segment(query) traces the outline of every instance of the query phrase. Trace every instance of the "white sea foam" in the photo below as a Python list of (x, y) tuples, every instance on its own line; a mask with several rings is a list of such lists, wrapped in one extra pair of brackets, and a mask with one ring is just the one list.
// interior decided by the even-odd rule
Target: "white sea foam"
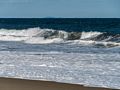
[[(87, 85), (92, 86), (106, 87), (120, 89), (120, 74), (119, 70), (120, 68), (120, 64), (119, 59), (120, 61), (120, 57), (119, 53), (106, 53), (102, 54), (98, 53), (93, 54), (83, 53), (60, 53), (62, 54), (50, 53), (48, 52), (45, 54), (41, 52), (38, 52), (36, 53), (40, 53), (40, 55), (36, 55), (35, 53), (37, 52), (20, 52), (17, 51), (13, 52), (14, 51), (9, 52), (5, 51), (1, 51), (0, 54), (1, 63), (0, 68), (0, 76), (3, 77), (19, 78), (23, 79), (42, 80), (53, 81), (66, 83), (79, 84)], [(100, 48), (96, 49), (99, 50), (100, 50)]]
[(21, 37), (9, 36), (0, 36), (0, 41), (23, 41), (29, 38), (30, 37)]
[(30, 38), (24, 41), (25, 43), (38, 44), (42, 44), (55, 43), (59, 43), (63, 41), (63, 40), (59, 38), (49, 39), (45, 39), (41, 37), (34, 37)]
[[(73, 44), (79, 44), (90, 45), (88, 44), (96, 45), (94, 44), (99, 45), (109, 46), (107, 45), (114, 46), (119, 46), (120, 44), (120, 43), (114, 42), (106, 41), (106, 39), (102, 41), (97, 41), (91, 40), (89, 39), (94, 38), (104, 33), (96, 32), (82, 32), (81, 31), (81, 36), (79, 36), (80, 34), (78, 34), (78, 36), (77, 35), (76, 33), (64, 32), (66, 31), (59, 30), (59, 31), (51, 29), (47, 29), (33, 28), (28, 28), (30, 29), (18, 30), (13, 30), (1, 29), (0, 32), (0, 41), (20, 41), (25, 43), (36, 44), (41, 44), (56, 43), (62, 43), (71, 42)], [(74, 37), (75, 36), (79, 37), (80, 37), (80, 38), (76, 40), (76, 39), (71, 40), (67, 40), (67, 39), (72, 38)], [(72, 35), (74, 34), (74, 36)]]
[(97, 32), (82, 32), (80, 40), (81, 39), (86, 39), (95, 37), (103, 33)]
[[(48, 36), (48, 38), (57, 38), (55, 37), (65, 39), (69, 38), (68, 37), (68, 32), (62, 31), (62, 30), (57, 32), (56, 30), (51, 29), (47, 29), (33, 28), (28, 28), (30, 29), (20, 30), (14, 30), (0, 29), (0, 37), (1, 37), (5, 36), (3, 37), (7, 36), (5, 37), (11, 36), (13, 36), (17, 38), (20, 37), (35, 37), (33, 36), (39, 37), (37, 36), (42, 37)], [(82, 32), (81, 34), (81, 38), (79, 39), (84, 39), (98, 36), (99, 35), (103, 33), (97, 32)], [(53, 36), (49, 34), (55, 34)], [(10, 37), (9, 38), (10, 41)]]
[(18, 37), (16, 36), (21, 37), (19, 36), (24, 37), (30, 37), (34, 36), (40, 32), (39, 28), (28, 28), (30, 29), (18, 30), (14, 30), (16, 29), (10, 30), (4, 29), (0, 29), (0, 35), (3, 36), (1, 35), (6, 36), (14, 36)]
[[(50, 43), (59, 42), (63, 40), (61, 39), (67, 38), (67, 32), (63, 31), (59, 31), (58, 34), (58, 36), (49, 37), (50, 34), (55, 32), (56, 31), (51, 29), (47, 29), (33, 28), (28, 28), (30, 29), (22, 30), (11, 30), (1, 29), (0, 32), (0, 40), (3, 41), (24, 41), (26, 43), (43, 44)], [(45, 39), (45, 36), (48, 36), (48, 39)]]
[(88, 45), (93, 45), (106, 46), (107, 48), (107, 46), (111, 47), (116, 46), (120, 46), (120, 43), (114, 42), (110, 42), (100, 41), (86, 40), (75, 40), (70, 42), (72, 43), (70, 44), (75, 44)]

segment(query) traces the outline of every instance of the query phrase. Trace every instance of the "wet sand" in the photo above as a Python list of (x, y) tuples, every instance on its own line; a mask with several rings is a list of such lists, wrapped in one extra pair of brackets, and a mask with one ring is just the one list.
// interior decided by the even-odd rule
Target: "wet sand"
[(101, 88), (89, 87), (85, 87), (81, 85), (70, 84), (60, 83), (54, 82), (44, 81), (30, 80), (15, 79), (5, 78), (0, 78), (0, 90), (112, 90), (114, 89)]

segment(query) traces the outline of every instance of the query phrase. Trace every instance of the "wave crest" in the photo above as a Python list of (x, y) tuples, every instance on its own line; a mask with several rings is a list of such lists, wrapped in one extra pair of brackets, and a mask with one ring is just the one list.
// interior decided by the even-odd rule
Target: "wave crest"
[(14, 30), (0, 29), (0, 41), (21, 41), (25, 43), (38, 44), (56, 43), (62, 43), (67, 42), (78, 43), (79, 41), (79, 44), (89, 44), (102, 45), (109, 46), (107, 45), (112, 46), (118, 46), (120, 45), (119, 41), (120, 43), (120, 35), (118, 34), (114, 35), (106, 33), (96, 32), (68, 32), (60, 30), (47, 29), (33, 28), (28, 28), (30, 29), (20, 30)]

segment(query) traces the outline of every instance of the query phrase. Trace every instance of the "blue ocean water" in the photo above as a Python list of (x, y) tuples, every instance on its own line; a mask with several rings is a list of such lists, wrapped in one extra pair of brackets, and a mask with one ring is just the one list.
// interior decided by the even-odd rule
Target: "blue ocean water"
[(22, 18), (24, 19), (14, 18), (10, 18), (2, 19), (1, 17), (0, 22), (0, 28), (9, 29), (20, 29), (18, 30), (23, 29), (39, 27), (42, 29), (46, 28), (49, 29), (60, 30), (64, 30), (68, 32), (69, 31), (79, 32), (86, 31), (84, 32), (94, 31), (105, 32), (114, 33), (118, 33), (119, 35), (120, 31), (120, 19), (118, 18), (37, 18), (29, 19), (25, 18), (27, 19)]
[(113, 88), (120, 89), (120, 33), (120, 19), (114, 18), (105, 18), (101, 19), (97, 18), (81, 18), (83, 19), (75, 18), (68, 19), (64, 18), (56, 18), (26, 19), (22, 19), (10, 18), (8, 19), (0, 19), (0, 77), (6, 77), (26, 79), (40, 80), (44, 80), (60, 82), (76, 84), (88, 85), (89, 86)]

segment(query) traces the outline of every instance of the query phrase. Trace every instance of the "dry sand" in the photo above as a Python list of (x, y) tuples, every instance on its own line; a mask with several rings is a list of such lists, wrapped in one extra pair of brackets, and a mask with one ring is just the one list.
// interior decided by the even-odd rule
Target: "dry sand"
[(114, 90), (112, 89), (100, 88), (86, 87), (85, 87), (81, 85), (68, 84), (62, 83), (53, 82), (45, 81), (30, 80), (15, 79), (5, 78), (0, 78), (0, 90)]

